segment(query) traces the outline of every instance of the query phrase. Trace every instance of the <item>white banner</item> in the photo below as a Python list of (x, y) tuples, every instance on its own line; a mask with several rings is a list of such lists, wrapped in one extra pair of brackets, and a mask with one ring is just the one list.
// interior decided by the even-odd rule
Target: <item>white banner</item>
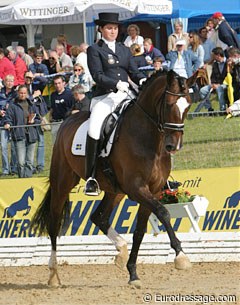
[(172, 14), (172, 1), (166, 0), (144, 0), (140, 0), (138, 4), (138, 8), (137, 12), (140, 14), (154, 14), (159, 15)]

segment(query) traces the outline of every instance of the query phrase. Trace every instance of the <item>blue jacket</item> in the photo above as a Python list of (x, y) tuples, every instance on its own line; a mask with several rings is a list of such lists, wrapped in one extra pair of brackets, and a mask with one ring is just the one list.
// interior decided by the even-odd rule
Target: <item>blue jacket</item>
[(226, 20), (224, 20), (219, 24), (218, 33), (219, 39), (230, 47), (240, 48), (240, 41), (236, 33), (230, 26)]
[[(182, 56), (184, 60), (185, 64), (185, 67), (188, 78), (191, 77), (194, 72), (198, 69), (200, 65), (200, 61), (198, 58), (192, 51), (188, 50), (184, 50)], [(169, 70), (174, 70), (174, 65), (178, 58), (178, 52), (176, 51), (171, 51), (166, 55), (166, 59), (170, 61)]]
[(29, 67), (29, 72), (30, 70), (33, 74), (38, 73), (43, 73), (45, 75), (49, 75), (49, 72), (47, 66), (44, 64), (38, 64), (34, 62), (35, 63), (30, 64)]
[(163, 61), (165, 61), (165, 57), (164, 56), (159, 49), (158, 49), (154, 47), (149, 51), (147, 53), (145, 50), (144, 55), (146, 59), (146, 56), (150, 56), (152, 60), (156, 57), (160, 57)]
[(87, 55), (88, 66), (91, 74), (93, 78), (96, 83), (96, 90), (94, 93), (95, 96), (99, 96), (113, 91), (115, 92), (117, 91), (116, 86), (119, 80), (126, 82), (128, 82), (128, 76), (130, 76), (133, 81), (138, 84), (140, 79), (146, 77), (143, 73), (138, 71), (138, 68), (136, 64), (129, 48), (122, 44), (118, 42), (116, 44), (115, 53), (110, 49), (104, 41), (100, 39), (99, 41), (88, 48), (87, 51), (88, 57)]
[[(4, 124), (10, 124), (10, 126), (12, 126), (25, 125), (24, 116), (24, 111), (21, 105), (22, 104), (18, 102), (18, 98), (16, 98), (14, 102), (10, 104), (6, 112), (6, 114), (4, 120)], [(17, 141), (25, 139), (30, 143), (33, 143), (37, 141), (38, 137), (36, 127), (28, 125), (30, 126), (28, 127), (22, 127), (10, 129), (11, 130), (11, 134), (13, 141)], [(27, 101), (29, 105), (28, 111), (32, 114), (37, 114), (38, 112), (35, 105), (34, 106), (28, 98)], [(36, 115), (35, 119), (34, 120), (34, 124), (40, 124), (40, 120), (39, 115)]]
[[(16, 98), (17, 94), (17, 93), (13, 88), (10, 93), (7, 94), (6, 92), (6, 88), (4, 86), (0, 91), (0, 110), (7, 110), (7, 108), (12, 101)], [(3, 126), (4, 124), (4, 117), (1, 117), (0, 115), (0, 126)]]

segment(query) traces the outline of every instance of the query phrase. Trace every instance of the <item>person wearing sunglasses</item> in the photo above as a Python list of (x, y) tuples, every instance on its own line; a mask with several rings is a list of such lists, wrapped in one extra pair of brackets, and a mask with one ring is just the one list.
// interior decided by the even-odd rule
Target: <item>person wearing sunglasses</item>
[(74, 86), (78, 85), (82, 85), (83, 89), (84, 87), (84, 92), (87, 93), (91, 90), (92, 86), (92, 79), (86, 74), (84, 69), (82, 65), (78, 63), (77, 62), (74, 66), (73, 71), (75, 72), (71, 76), (68, 83), (68, 86), (71, 90)]
[(50, 75), (53, 74), (57, 73), (61, 71), (61, 69), (57, 53), (55, 52), (57, 51), (49, 51), (49, 55), (48, 59), (44, 60), (43, 62), (47, 67)]

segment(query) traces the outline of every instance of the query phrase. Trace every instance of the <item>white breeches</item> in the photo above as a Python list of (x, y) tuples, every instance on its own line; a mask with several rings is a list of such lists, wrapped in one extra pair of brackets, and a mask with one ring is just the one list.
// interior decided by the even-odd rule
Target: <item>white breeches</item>
[[(124, 92), (125, 93), (118, 91), (115, 94), (114, 92), (107, 94), (103, 95), (92, 99), (91, 104), (90, 112), (91, 110), (91, 112), (89, 124), (89, 128), (88, 133), (90, 137), (96, 140), (100, 139), (100, 134), (102, 125), (105, 119), (110, 113), (114, 111), (119, 104), (120, 103), (125, 99), (128, 98), (130, 99), (128, 94)], [(130, 92), (132, 98), (134, 97), (129, 90), (129, 94)]]

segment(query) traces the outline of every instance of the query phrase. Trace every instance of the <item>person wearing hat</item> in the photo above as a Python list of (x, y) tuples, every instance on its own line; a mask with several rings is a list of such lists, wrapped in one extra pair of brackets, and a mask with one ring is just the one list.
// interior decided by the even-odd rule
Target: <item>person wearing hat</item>
[(235, 31), (234, 31), (226, 20), (221, 12), (215, 12), (212, 17), (214, 23), (215, 29), (216, 30), (218, 31), (218, 35), (219, 39), (229, 47), (231, 47), (240, 48), (240, 42), (238, 37)]
[(169, 70), (173, 70), (181, 76), (187, 78), (191, 77), (194, 72), (198, 69), (201, 63), (197, 55), (196, 55), (190, 50), (185, 50), (186, 41), (183, 39), (178, 39), (176, 42), (176, 46), (177, 50), (175, 51), (171, 51), (166, 55), (166, 59), (170, 62), (169, 65)]
[(98, 141), (100, 137), (100, 132), (103, 121), (117, 106), (122, 101), (127, 98), (134, 96), (129, 89), (128, 77), (134, 82), (141, 85), (141, 83), (146, 76), (139, 71), (129, 48), (121, 43), (117, 43), (116, 39), (118, 35), (119, 15), (118, 13), (99, 13), (99, 19), (95, 20), (95, 24), (99, 27), (102, 37), (98, 42), (88, 47), (87, 52), (88, 67), (93, 78), (96, 84), (96, 89), (94, 93), (95, 98), (93, 98), (91, 105), (91, 114), (89, 123), (89, 127), (86, 146), (86, 178), (87, 180), (84, 192), (88, 195), (99, 195), (99, 189), (98, 184), (95, 178), (96, 162), (98, 154)]

